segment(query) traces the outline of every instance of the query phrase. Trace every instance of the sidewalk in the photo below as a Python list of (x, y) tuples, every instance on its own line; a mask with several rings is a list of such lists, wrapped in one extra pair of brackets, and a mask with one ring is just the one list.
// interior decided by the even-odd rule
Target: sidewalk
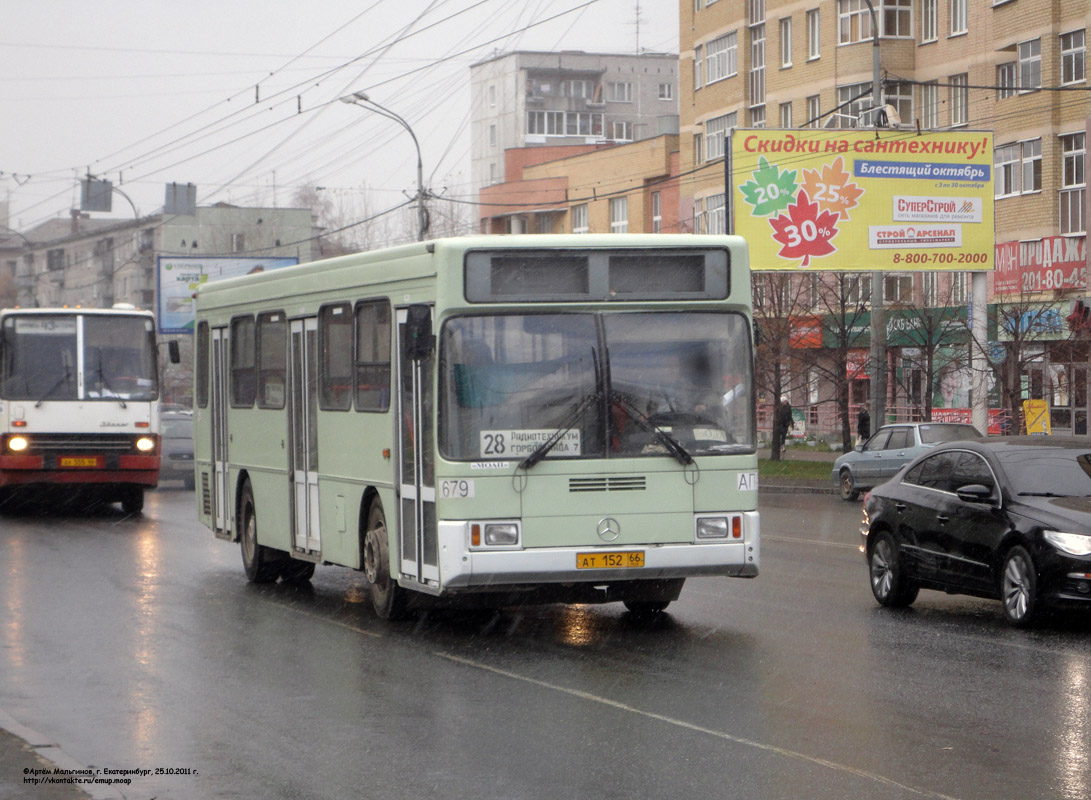
[(53, 743), (48, 742), (42, 735), (22, 725), (0, 708), (0, 800), (106, 800), (123, 800), (124, 796), (111, 786), (94, 784), (86, 786), (64, 783), (26, 783), (28, 779), (48, 777), (60, 780), (70, 776), (63, 770), (85, 770), (88, 766), (79, 763)]

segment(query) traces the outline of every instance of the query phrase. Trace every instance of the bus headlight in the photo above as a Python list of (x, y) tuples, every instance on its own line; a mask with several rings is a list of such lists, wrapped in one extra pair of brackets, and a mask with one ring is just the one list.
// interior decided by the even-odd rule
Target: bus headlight
[(29, 443), (28, 439), (23, 436), (11, 436), (7, 442), (7, 448), (12, 452), (22, 452), (28, 449)]
[(149, 453), (155, 450), (156, 445), (155, 438), (144, 436), (136, 440), (135, 445), (138, 450), (144, 453)]
[(486, 523), (484, 526), (484, 539), (486, 545), (497, 546), (509, 546), (518, 544), (519, 538), (519, 526), (515, 523)]
[(737, 515), (719, 516), (697, 517), (695, 521), (695, 532), (697, 540), (722, 539), (735, 538), (733, 539), (742, 539), (742, 517)]

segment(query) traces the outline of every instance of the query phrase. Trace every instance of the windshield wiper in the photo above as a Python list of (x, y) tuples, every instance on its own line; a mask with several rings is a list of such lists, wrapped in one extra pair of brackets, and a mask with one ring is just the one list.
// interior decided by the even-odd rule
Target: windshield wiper
[(47, 399), (62, 385), (70, 381), (72, 377), (71, 370), (71, 362), (69, 354), (67, 350), (62, 350), (61, 355), (61, 361), (64, 369), (64, 373), (42, 396), (35, 404), (35, 408), (39, 408), (43, 403)]
[(529, 469), (538, 464), (572, 427), (581, 419), (588, 409), (601, 399), (601, 394), (597, 391), (586, 396), (580, 403), (562, 422), (560, 426), (551, 436), (519, 463), (518, 468)]
[(693, 457), (677, 439), (670, 433), (653, 422), (623, 396), (615, 391), (611, 396), (611, 401), (615, 402), (623, 408), (634, 422), (644, 431), (652, 434), (664, 447), (672, 457), (685, 467), (694, 463)]
[(35, 404), (35, 408), (39, 408), (43, 403), (47, 399), (62, 385), (71, 380), (71, 375), (67, 368), (65, 372), (42, 396)]
[(117, 399), (122, 409), (127, 408), (125, 401), (112, 387), (106, 377), (102, 365), (102, 349), (97, 347), (98, 363), (97, 374), (104, 388), (111, 393), (115, 399)]

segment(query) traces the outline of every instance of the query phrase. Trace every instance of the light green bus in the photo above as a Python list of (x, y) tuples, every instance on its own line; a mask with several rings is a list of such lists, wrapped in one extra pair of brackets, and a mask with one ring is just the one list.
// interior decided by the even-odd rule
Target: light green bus
[(689, 576), (755, 577), (760, 564), (750, 282), (746, 243), (736, 236), (622, 235), (479, 236), (444, 239), (335, 258), (200, 286), (197, 293), (195, 421), (199, 518), (220, 538), (240, 542), (245, 572), (250, 581), (308, 580), (319, 563), (364, 570), (377, 615), (391, 620), (426, 602), (622, 602), (634, 613), (657, 613), (675, 599)]

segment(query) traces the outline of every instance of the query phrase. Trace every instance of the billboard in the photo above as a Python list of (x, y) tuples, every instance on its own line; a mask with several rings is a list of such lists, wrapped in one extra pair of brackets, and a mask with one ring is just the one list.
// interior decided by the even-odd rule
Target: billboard
[(969, 271), (994, 269), (993, 185), (992, 133), (971, 131), (922, 133), (898, 130), (744, 129), (732, 133), (731, 166), (735, 231), (749, 241), (751, 266), (753, 270), (908, 271), (938, 270)]
[(198, 286), (204, 283), (295, 265), (299, 262), (297, 257), (258, 258), (254, 257), (224, 258), (220, 257), (160, 256), (157, 259), (158, 304), (157, 315), (159, 332), (163, 334), (192, 333), (194, 328), (194, 294)]

